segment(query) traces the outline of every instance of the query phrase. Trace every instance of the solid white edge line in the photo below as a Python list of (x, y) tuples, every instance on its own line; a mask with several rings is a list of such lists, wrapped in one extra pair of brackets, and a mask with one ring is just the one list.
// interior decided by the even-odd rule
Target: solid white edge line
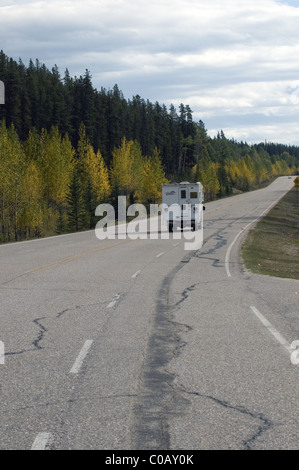
[(231, 276), (229, 265), (229, 261), (230, 255), (231, 250), (235, 243), (238, 238), (244, 230), (243, 228), (236, 236), (231, 244), (228, 249), (225, 258), (225, 266), (226, 272), (228, 277), (232, 277)]
[(88, 354), (90, 348), (93, 342), (93, 340), (86, 340), (73, 366), (70, 371), (70, 373), (77, 374), (79, 371), (87, 354)]
[(40, 432), (35, 439), (31, 448), (31, 450), (45, 450), (50, 441), (52, 437), (51, 433), (44, 432)]
[(255, 306), (251, 306), (250, 308), (256, 316), (277, 341), (283, 346), (285, 350), (288, 354), (292, 354), (293, 351), (294, 353), (294, 350), (288, 342), (276, 329), (261, 313)]
[(247, 230), (250, 226), (256, 222), (267, 212), (276, 204), (278, 203), (278, 202), (281, 198), (278, 199), (278, 200), (274, 202), (267, 208), (254, 220), (248, 224), (238, 233), (229, 247), (226, 254), (225, 259), (225, 266), (226, 272), (228, 277), (232, 277), (231, 275), (229, 266), (230, 260), (229, 261), (231, 251), (235, 243), (240, 235)]

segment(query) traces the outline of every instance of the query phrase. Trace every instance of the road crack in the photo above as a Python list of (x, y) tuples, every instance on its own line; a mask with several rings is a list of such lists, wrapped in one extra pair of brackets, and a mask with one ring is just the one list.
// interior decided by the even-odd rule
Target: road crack
[[(170, 271), (163, 281), (157, 299), (155, 312), (153, 316), (149, 338), (144, 356), (144, 361), (140, 373), (138, 395), (133, 405), (134, 418), (131, 435), (131, 449), (141, 449), (166, 450), (171, 449), (171, 434), (170, 423), (176, 418), (181, 419), (184, 414), (189, 412), (190, 401), (187, 397), (191, 397), (192, 393), (184, 391), (175, 385), (176, 375), (169, 371), (171, 361), (178, 356), (186, 345), (182, 338), (192, 327), (175, 322), (175, 313), (188, 298), (191, 292), (195, 290), (201, 283), (193, 284), (182, 291), (177, 302), (172, 302), (170, 296), (171, 285), (181, 269), (192, 260), (205, 258), (212, 261), (214, 267), (221, 267), (223, 263), (214, 254), (227, 244), (225, 236), (227, 229), (244, 217), (231, 221), (204, 240), (203, 250), (188, 252), (176, 267)], [(202, 398), (213, 400), (217, 404), (252, 418), (259, 420), (260, 424), (257, 430), (242, 443), (243, 449), (249, 449), (260, 436), (272, 427), (272, 423), (262, 413), (255, 413), (240, 406), (234, 407), (230, 404), (212, 397), (202, 395)], [(212, 239), (216, 239), (216, 245), (210, 249), (206, 248), (207, 242)]]
[(42, 320), (46, 318), (44, 317), (40, 318), (38, 318), (34, 320), (33, 319), (33, 323), (37, 325), (39, 329), (39, 332), (36, 339), (32, 343), (34, 347), (36, 350), (40, 350), (43, 349), (40, 345), (39, 343), (43, 340), (45, 335), (48, 330), (41, 324), (40, 320)]
[(80, 310), (81, 308), (81, 306), (77, 306), (72, 308), (67, 308), (60, 312), (56, 315), (56, 318), (60, 318), (61, 317), (66, 313), (70, 311)]
[(25, 349), (17, 351), (6, 352), (4, 356), (9, 356), (20, 355), (31, 352), (34, 352), (43, 349), (43, 348), (40, 344), (48, 330), (47, 329), (43, 324), (42, 326), (41, 320), (43, 320), (47, 317), (41, 317), (43, 318), (38, 318), (33, 320), (33, 323), (37, 326), (39, 330), (36, 337), (32, 342), (32, 344), (33, 348)]
[(210, 395), (204, 394), (198, 392), (190, 391), (186, 390), (183, 386), (177, 386), (177, 390), (184, 394), (191, 396), (195, 396), (201, 398), (209, 400), (226, 409), (231, 410), (261, 422), (254, 433), (241, 443), (241, 450), (253, 450), (254, 445), (258, 438), (263, 434), (269, 431), (275, 424), (263, 414), (264, 413), (252, 411), (241, 405), (233, 405), (226, 401)]

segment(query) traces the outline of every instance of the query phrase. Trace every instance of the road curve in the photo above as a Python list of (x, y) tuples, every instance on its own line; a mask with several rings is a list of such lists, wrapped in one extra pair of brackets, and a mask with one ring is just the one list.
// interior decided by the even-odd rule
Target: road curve
[(0, 342), (5, 348), (4, 364), (0, 364), (0, 449), (111, 449), (115, 450), (148, 449), (298, 449), (298, 366), (292, 364), (290, 357), (292, 341), (299, 340), (299, 281), (252, 275), (245, 270), (240, 257), (240, 246), (250, 226), (291, 188), (293, 181), (283, 177), (264, 189), (209, 203), (204, 214), (204, 244), (199, 251), (184, 251), (184, 238), (177, 239), (175, 234), (168, 239), (130, 239), (98, 240), (92, 231), (0, 246)]

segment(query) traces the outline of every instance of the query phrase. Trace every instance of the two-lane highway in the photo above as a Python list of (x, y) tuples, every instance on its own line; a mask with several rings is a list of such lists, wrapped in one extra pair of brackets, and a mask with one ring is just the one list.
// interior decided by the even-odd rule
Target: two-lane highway
[[(200, 251), (184, 251), (184, 238), (178, 241), (173, 234), (169, 239), (121, 240), (98, 240), (93, 231), (0, 246), (0, 340), (5, 344), (5, 364), (0, 366), (0, 449), (137, 449), (266, 448), (298, 448), (298, 412), (295, 405), (298, 398), (298, 368), (292, 364), (286, 350), (261, 321), (263, 317), (290, 343), (299, 338), (299, 282), (252, 275), (245, 271), (240, 260), (239, 247), (249, 226), (292, 186), (288, 178), (280, 178), (268, 188), (207, 204), (204, 227), (204, 245)], [(256, 310), (265, 316), (257, 317)]]

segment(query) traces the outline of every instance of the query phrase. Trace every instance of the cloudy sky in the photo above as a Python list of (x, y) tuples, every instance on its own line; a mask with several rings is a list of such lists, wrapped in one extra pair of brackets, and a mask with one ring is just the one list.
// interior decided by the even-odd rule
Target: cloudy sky
[(20, 57), (26, 66), (30, 59), (37, 59), (51, 69), (56, 63), (62, 76), (67, 68), (72, 76), (84, 75), (86, 68), (91, 72), (94, 87), (110, 89), (117, 83), (127, 100), (138, 94), (145, 100), (178, 107), (180, 103), (189, 104), (193, 112), (194, 121), (203, 120), (210, 136), (214, 136), (222, 129), (227, 137), (252, 143), (264, 140), (299, 145), (299, 0), (67, 0), (0, 0), (0, 50), (17, 61)]

